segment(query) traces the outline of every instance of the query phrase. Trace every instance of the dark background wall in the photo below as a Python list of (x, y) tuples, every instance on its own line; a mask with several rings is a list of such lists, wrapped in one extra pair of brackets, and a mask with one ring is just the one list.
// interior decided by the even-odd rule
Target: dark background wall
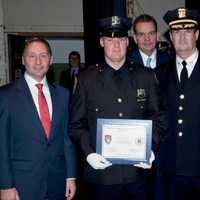
[[(194, 9), (198, 11), (200, 14), (200, 1), (194, 0), (186, 0), (185, 4), (186, 6), (186, 8), (190, 9)], [(199, 50), (200, 48), (200, 35), (197, 42), (197, 46)]]
[(99, 41), (98, 30), (96, 24), (98, 19), (101, 18), (108, 17), (116, 15), (121, 16), (126, 16), (126, 0), (83, 0), (83, 17), (84, 31), (85, 51), (85, 60), (86, 66), (96, 63), (96, 61), (101, 60), (103, 55), (102, 54), (102, 50), (100, 46), (99, 45)]
[(200, 2), (196, 0), (186, 0), (185, 3), (186, 7), (190, 9), (195, 9), (199, 11), (200, 13), (200, 9), (199, 5), (200, 7)]

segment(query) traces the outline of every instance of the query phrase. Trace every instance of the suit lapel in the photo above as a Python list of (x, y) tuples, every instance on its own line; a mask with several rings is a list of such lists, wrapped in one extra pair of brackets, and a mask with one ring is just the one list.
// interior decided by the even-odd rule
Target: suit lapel
[(57, 123), (58, 118), (59, 119), (58, 115), (59, 116), (58, 108), (59, 104), (58, 95), (56, 95), (56, 88), (53, 84), (49, 84), (49, 89), (51, 97), (52, 103), (52, 120), (51, 124), (50, 139), (49, 137), (50, 141), (54, 136), (55, 131), (54, 130)]
[(169, 79), (171, 79), (173, 84), (174, 85), (176, 89), (181, 90), (180, 85), (180, 84), (177, 71), (176, 64), (176, 60), (174, 59), (172, 63), (172, 66), (170, 66), (171, 68), (171, 72), (173, 73), (169, 74)]
[(162, 55), (157, 49), (156, 60), (156, 67), (160, 66), (162, 62), (162, 58), (163, 60)]
[(138, 49), (135, 51), (135, 57), (136, 59), (135, 60), (136, 62), (142, 64), (140, 65), (145, 65), (143, 62), (142, 56), (141, 55)]
[[(22, 78), (17, 81), (16, 82), (16, 86), (18, 98), (20, 99), (21, 106), (23, 106), (23, 109), (26, 110), (27, 117), (28, 119), (28, 123), (33, 124), (33, 125), (29, 127), (35, 128), (31, 131), (32, 136), (40, 140), (44, 141), (46, 140), (43, 127), (42, 126), (37, 110), (32, 97), (31, 93), (27, 84), (24, 78)], [(41, 134), (42, 133), (44, 134)]]
[(140, 53), (138, 49), (139, 48), (135, 48), (131, 51), (130, 52), (128, 55), (128, 60), (130, 61), (134, 61), (132, 62), (138, 63), (142, 65), (144, 65), (141, 54)]

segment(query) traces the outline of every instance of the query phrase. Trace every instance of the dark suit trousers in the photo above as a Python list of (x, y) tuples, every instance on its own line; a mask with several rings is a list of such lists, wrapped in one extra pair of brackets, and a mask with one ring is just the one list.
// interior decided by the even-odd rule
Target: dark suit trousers
[(144, 182), (140, 182), (142, 181), (133, 183), (125, 184), (107, 185), (90, 184), (91, 199), (94, 200), (147, 200), (146, 195), (146, 190)]

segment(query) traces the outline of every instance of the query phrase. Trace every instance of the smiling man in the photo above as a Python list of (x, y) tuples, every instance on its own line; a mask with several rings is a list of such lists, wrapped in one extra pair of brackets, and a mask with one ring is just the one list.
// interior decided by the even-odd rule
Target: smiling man
[(63, 88), (48, 82), (46, 78), (46, 74), (53, 60), (50, 47), (46, 40), (39, 38), (32, 38), (25, 43), (22, 57), (22, 61), (25, 68), (25, 73), (23, 77), (10, 84), (0, 88), (0, 136), (1, 140), (0, 145), (0, 200), (62, 200), (66, 198), (72, 200), (76, 190), (75, 179), (76, 174), (75, 159), (75, 153), (74, 148), (68, 136), (68, 112), (69, 92)]

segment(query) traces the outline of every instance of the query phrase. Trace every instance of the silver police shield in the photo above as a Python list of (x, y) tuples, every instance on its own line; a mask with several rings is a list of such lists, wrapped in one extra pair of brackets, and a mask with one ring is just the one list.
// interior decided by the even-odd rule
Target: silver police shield
[(139, 88), (141, 89), (137, 89), (137, 95), (138, 99), (142, 99), (146, 97), (145, 89)]

